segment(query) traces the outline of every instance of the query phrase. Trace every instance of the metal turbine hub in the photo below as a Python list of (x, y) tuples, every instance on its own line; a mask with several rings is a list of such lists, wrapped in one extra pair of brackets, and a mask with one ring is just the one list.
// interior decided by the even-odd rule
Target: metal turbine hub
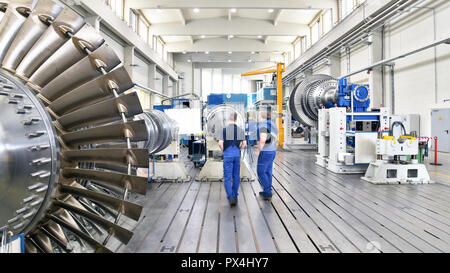
[(9, 225), (14, 233), (28, 232), (33, 229), (42, 215), (48, 207), (52, 194), (55, 190), (55, 186), (58, 180), (59, 160), (59, 149), (54, 128), (51, 119), (44, 106), (26, 86), (9, 73), (0, 68), (0, 116), (5, 117), (0, 120), (0, 228)]
[(244, 129), (245, 125), (245, 119), (242, 113), (232, 106), (224, 104), (225, 105), (220, 105), (216, 106), (209, 111), (207, 115), (207, 135), (212, 137), (215, 139), (220, 139), (224, 128), (226, 127), (230, 119), (230, 115), (233, 113), (237, 113), (237, 118), (236, 125)]
[(118, 225), (120, 217), (126, 217), (138, 222), (142, 207), (127, 200), (130, 193), (145, 194), (147, 187), (147, 178), (133, 175), (135, 168), (149, 166), (147, 149), (134, 148), (138, 142), (147, 140), (148, 134), (144, 120), (133, 120), (142, 110), (136, 92), (127, 92), (134, 84), (117, 56), (95, 29), (69, 8), (64, 8), (50, 0), (18, 0), (0, 4), (0, 12), (4, 12), (0, 26), (0, 136), (0, 236), (10, 232), (14, 234), (25, 233), (25, 247), (27, 252), (69, 252), (81, 250), (110, 252), (107, 245), (113, 241), (126, 244), (131, 238), (132, 232)]
[(318, 114), (318, 109), (327, 108), (330, 104), (333, 105), (337, 102), (338, 80), (327, 75), (317, 74), (308, 77), (295, 86), (290, 96), (289, 105), (291, 112), (295, 119), (306, 126), (314, 127), (317, 126)]

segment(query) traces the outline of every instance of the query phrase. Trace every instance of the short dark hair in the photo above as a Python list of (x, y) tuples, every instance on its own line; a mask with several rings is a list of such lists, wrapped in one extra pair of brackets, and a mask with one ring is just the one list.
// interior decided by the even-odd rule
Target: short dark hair
[(272, 118), (271, 112), (269, 111), (264, 111), (260, 113), (262, 114), (261, 115), (262, 119), (269, 120), (273, 119)]
[(230, 114), (230, 120), (235, 122), (236, 120), (237, 122), (237, 114), (238, 113), (234, 112)]

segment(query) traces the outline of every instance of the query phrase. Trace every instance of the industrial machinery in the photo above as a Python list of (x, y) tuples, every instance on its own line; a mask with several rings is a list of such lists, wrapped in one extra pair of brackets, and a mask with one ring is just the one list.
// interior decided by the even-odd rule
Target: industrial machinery
[[(227, 125), (230, 116), (233, 112), (237, 114), (237, 126), (244, 128), (245, 120), (243, 113), (243, 105), (236, 103), (228, 103), (230, 104), (213, 105), (207, 110), (206, 125), (206, 141), (207, 157), (206, 162), (197, 176), (196, 179), (202, 181), (219, 181), (223, 180), (223, 165), (222, 152), (218, 145), (218, 141), (221, 137), (223, 130)], [(242, 181), (247, 181), (254, 180), (253, 176), (243, 159), (241, 161), (240, 176)]]
[(147, 172), (152, 180), (165, 180), (182, 182), (183, 181), (190, 181), (190, 177), (185, 167), (184, 163), (180, 161), (180, 141), (178, 131), (178, 126), (176, 122), (167, 116), (164, 112), (157, 110), (149, 110), (135, 117), (139, 120), (144, 119), (149, 134), (149, 138), (144, 142), (139, 144), (144, 148), (148, 149), (148, 153), (152, 159), (151, 170)]
[(289, 104), (288, 102), (283, 110), (284, 126), (284, 143), (283, 147), (288, 150), (316, 150), (318, 146), (317, 145), (318, 136), (317, 135), (317, 128), (305, 125), (296, 120), (292, 115)]
[(369, 87), (366, 85), (348, 84), (347, 79), (343, 78), (338, 80), (326, 75), (319, 74), (308, 77), (296, 86), (289, 99), (289, 106), (293, 116), (300, 122), (306, 126), (318, 128), (318, 147), (317, 164), (326, 168), (335, 173), (364, 173), (369, 163), (376, 158), (375, 146), (378, 130), (385, 131), (389, 129), (388, 112), (386, 108), (370, 109)]
[(26, 252), (108, 252), (119, 243), (127, 244), (133, 233), (119, 225), (128, 219), (139, 220), (142, 207), (127, 200), (131, 194), (146, 194), (147, 179), (132, 175), (133, 168), (149, 166), (147, 149), (136, 148), (136, 142), (147, 140), (148, 134), (144, 120), (133, 120), (134, 116), (143, 112), (136, 92), (125, 92), (134, 86), (121, 61), (96, 30), (70, 9), (62, 7), (50, 0), (17, 0), (2, 4), (4, 15), (0, 24), (0, 116), (0, 230), (10, 236), (24, 234)]
[(276, 81), (276, 102), (277, 108), (276, 106), (277, 116), (277, 126), (279, 130), (278, 138), (278, 142), (281, 147), (283, 147), (284, 141), (284, 134), (283, 123), (282, 119), (283, 115), (282, 102), (283, 102), (282, 95), (283, 97), (282, 82), (282, 73), (285, 72), (285, 63), (277, 63), (276, 66), (264, 68), (249, 72), (240, 74), (243, 76), (247, 76), (265, 74), (274, 74)]
[[(419, 139), (415, 137), (414, 131), (411, 135), (402, 135), (397, 138), (392, 135), (384, 135), (379, 131), (376, 143), (376, 149), (377, 159), (371, 162), (363, 178), (361, 179), (376, 184), (419, 184), (432, 183), (432, 182), (424, 164), (420, 163), (418, 158), (419, 152)], [(401, 160), (402, 156), (407, 158)]]

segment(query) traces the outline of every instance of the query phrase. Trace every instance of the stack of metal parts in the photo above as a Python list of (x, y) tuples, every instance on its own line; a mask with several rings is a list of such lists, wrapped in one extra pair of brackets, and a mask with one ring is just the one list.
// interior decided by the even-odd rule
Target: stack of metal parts
[(172, 141), (176, 140), (178, 132), (178, 126), (175, 121), (170, 118), (164, 112), (157, 110), (148, 110), (143, 113), (137, 116), (136, 115), (136, 120), (144, 120), (148, 131), (149, 137), (145, 142), (139, 143), (141, 147), (148, 149), (149, 154), (155, 154), (163, 150), (169, 146)]
[(317, 127), (318, 117), (318, 109), (324, 108), (328, 108), (336, 103), (337, 104), (338, 80), (330, 76), (321, 74), (316, 74), (308, 77), (296, 85), (291, 94), (289, 100), (289, 107), (295, 119), (303, 124), (303, 125), (311, 127)]
[[(118, 57), (96, 30), (70, 9), (61, 7), (50, 0), (17, 0), (0, 4), (1, 10), (5, 13), (0, 24), (0, 114), (3, 118), (0, 122), (0, 226), (15, 234), (25, 233), (26, 252), (72, 252), (78, 249), (99, 252), (109, 252), (108, 243), (114, 242), (128, 243), (133, 233), (120, 226), (118, 222), (129, 218), (138, 221), (142, 207), (127, 200), (131, 192), (145, 195), (148, 179), (131, 175), (133, 167), (148, 167), (148, 150), (134, 148), (137, 142), (147, 140), (146, 123), (142, 120), (133, 120), (142, 110), (136, 92), (126, 92), (134, 85)], [(123, 173), (109, 170), (108, 165), (122, 165), (127, 172)], [(96, 163), (104, 163), (104, 169), (94, 167)]]

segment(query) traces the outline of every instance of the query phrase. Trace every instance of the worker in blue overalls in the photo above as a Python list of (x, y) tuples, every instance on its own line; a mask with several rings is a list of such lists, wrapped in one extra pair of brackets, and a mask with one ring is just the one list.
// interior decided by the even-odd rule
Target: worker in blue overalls
[(268, 110), (260, 113), (260, 121), (258, 127), (258, 139), (256, 155), (258, 156), (257, 167), (257, 172), (260, 183), (263, 189), (259, 194), (266, 200), (271, 200), (272, 194), (272, 176), (273, 162), (275, 158), (276, 154), (276, 146), (277, 136), (279, 131), (275, 123), (271, 119), (271, 114)]
[(223, 152), (224, 185), (230, 206), (235, 206), (237, 203), (238, 192), (240, 180), (240, 160), (241, 150), (245, 148), (247, 144), (245, 140), (245, 131), (236, 124), (237, 118), (237, 113), (233, 112), (230, 116), (228, 125), (223, 129), (222, 138), (220, 138), (218, 143), (220, 148)]

